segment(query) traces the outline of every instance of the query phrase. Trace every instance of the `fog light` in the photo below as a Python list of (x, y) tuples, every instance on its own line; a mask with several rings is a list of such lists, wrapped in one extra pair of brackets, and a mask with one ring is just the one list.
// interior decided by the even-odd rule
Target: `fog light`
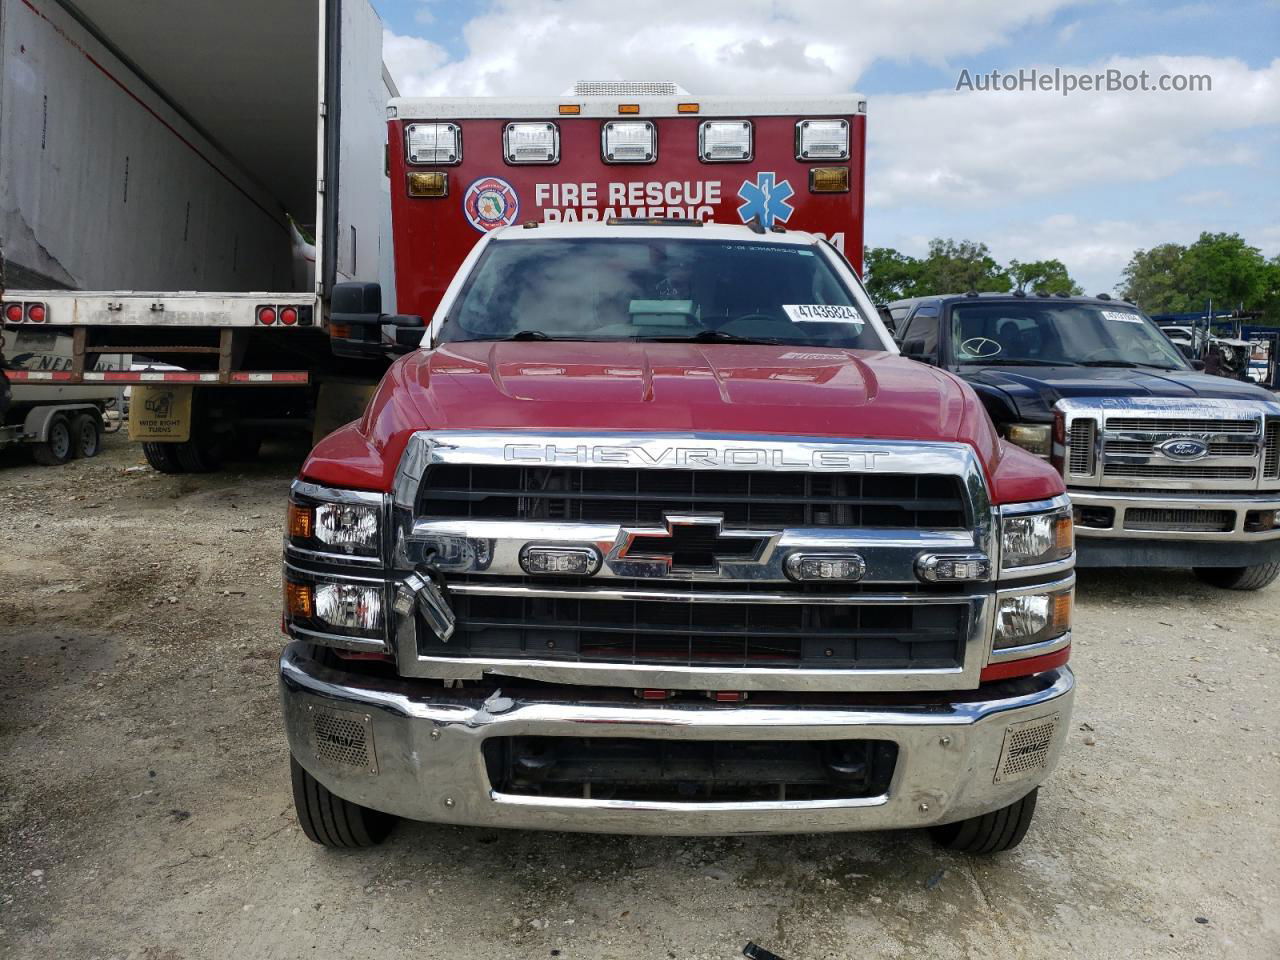
[(408, 194), (412, 197), (446, 197), (448, 193), (448, 179), (446, 173), (437, 171), (431, 172), (409, 172), (407, 176)]
[(847, 167), (822, 167), (810, 169), (809, 187), (811, 193), (845, 193), (849, 191), (849, 171)]
[(916, 565), (918, 576), (923, 580), (931, 582), (954, 582), (983, 581), (989, 578), (991, 565), (987, 557), (980, 555), (956, 555), (952, 556), (926, 555), (919, 558)]
[(333, 627), (364, 631), (379, 630), (382, 625), (382, 600), (381, 587), (336, 583), (330, 583), (317, 586), (314, 597), (315, 617)]
[(521, 567), (528, 573), (534, 575), (567, 575), (590, 576), (597, 572), (601, 563), (601, 557), (599, 551), (592, 547), (556, 547), (526, 546), (521, 551), (519, 559)]
[(786, 559), (785, 570), (790, 578), (797, 581), (835, 580), (840, 581), (859, 581), (866, 572), (865, 562), (862, 557), (855, 555), (837, 556), (792, 554)]

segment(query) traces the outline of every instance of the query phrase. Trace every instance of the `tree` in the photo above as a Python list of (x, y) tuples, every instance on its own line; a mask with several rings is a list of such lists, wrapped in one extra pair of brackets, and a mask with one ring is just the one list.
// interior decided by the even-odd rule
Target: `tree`
[(1280, 322), (1280, 256), (1268, 262), (1258, 249), (1247, 244), (1239, 234), (1205, 232), (1189, 247), (1171, 243), (1136, 251), (1123, 272), (1124, 279), (1118, 290), (1124, 298), (1133, 301), (1149, 313), (1189, 313), (1202, 311), (1212, 302), (1215, 312), (1239, 309), (1262, 312), (1267, 322)]
[(890, 248), (866, 248), (864, 255), (864, 279), (868, 292), (875, 303), (884, 303), (917, 295), (916, 290), (922, 271), (921, 261)]
[(1124, 299), (1136, 304), (1149, 313), (1179, 313), (1195, 309), (1183, 292), (1179, 274), (1186, 247), (1175, 243), (1165, 243), (1147, 250), (1137, 250), (1122, 272), (1123, 281), (1117, 290)]
[(1008, 270), (1015, 290), (1032, 293), (1040, 292), (1078, 295), (1083, 292), (1082, 288), (1072, 280), (1065, 265), (1057, 259), (1023, 262), (1014, 259), (1010, 261)]
[(990, 255), (985, 243), (936, 238), (929, 243), (928, 253), (922, 264), (922, 273), (917, 285), (917, 295), (933, 295), (966, 292), (970, 290), (981, 292), (1004, 292), (1010, 289), (1010, 276)]

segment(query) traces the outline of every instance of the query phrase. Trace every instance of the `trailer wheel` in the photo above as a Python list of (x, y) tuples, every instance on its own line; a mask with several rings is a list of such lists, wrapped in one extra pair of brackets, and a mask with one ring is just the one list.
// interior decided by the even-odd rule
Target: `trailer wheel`
[(1017, 846), (1024, 837), (1034, 814), (1038, 788), (1014, 803), (991, 813), (930, 829), (935, 842), (946, 848), (972, 854), (990, 854), (1006, 851)]
[(371, 847), (383, 841), (394, 826), (397, 818), (345, 800), (333, 794), (306, 771), (291, 754), (290, 763), (293, 795), (298, 822), (309, 840), (326, 847), (340, 849)]
[(102, 421), (98, 414), (82, 413), (74, 418), (71, 423), (72, 449), (72, 456), (76, 458), (91, 458), (97, 456), (101, 449), (104, 432)]
[(1219, 588), (1244, 591), (1258, 590), (1274, 582), (1280, 575), (1280, 563), (1272, 562), (1242, 567), (1201, 567), (1193, 568), (1196, 576), (1203, 582)]
[(68, 418), (62, 414), (56, 414), (50, 419), (46, 440), (36, 445), (33, 453), (35, 461), (39, 464), (47, 466), (59, 465), (67, 462), (73, 452), (72, 429)]
[(177, 443), (145, 442), (142, 445), (144, 455), (149, 465), (158, 472), (166, 474), (176, 474), (185, 472), (183, 467), (179, 464), (175, 450)]

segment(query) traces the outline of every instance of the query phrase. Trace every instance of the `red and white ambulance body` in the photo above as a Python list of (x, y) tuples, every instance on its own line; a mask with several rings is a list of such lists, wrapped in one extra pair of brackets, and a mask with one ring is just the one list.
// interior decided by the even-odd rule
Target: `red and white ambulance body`
[(764, 229), (799, 229), (823, 235), (861, 271), (863, 233), (866, 100), (857, 95), (804, 98), (696, 97), (671, 83), (578, 83), (572, 93), (558, 98), (400, 98), (391, 100), (388, 143), (398, 312), (429, 317), (474, 242), (487, 231), (511, 224), (659, 218), (757, 224)]

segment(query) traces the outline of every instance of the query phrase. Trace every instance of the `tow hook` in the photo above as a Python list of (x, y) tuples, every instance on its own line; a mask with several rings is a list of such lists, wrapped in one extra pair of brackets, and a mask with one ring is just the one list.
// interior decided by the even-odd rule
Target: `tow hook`
[(408, 615), (416, 605), (429, 626), (442, 642), (448, 642), (456, 627), (456, 616), (448, 601), (446, 585), (438, 575), (424, 570), (410, 573), (397, 588), (395, 610), (402, 616)]

